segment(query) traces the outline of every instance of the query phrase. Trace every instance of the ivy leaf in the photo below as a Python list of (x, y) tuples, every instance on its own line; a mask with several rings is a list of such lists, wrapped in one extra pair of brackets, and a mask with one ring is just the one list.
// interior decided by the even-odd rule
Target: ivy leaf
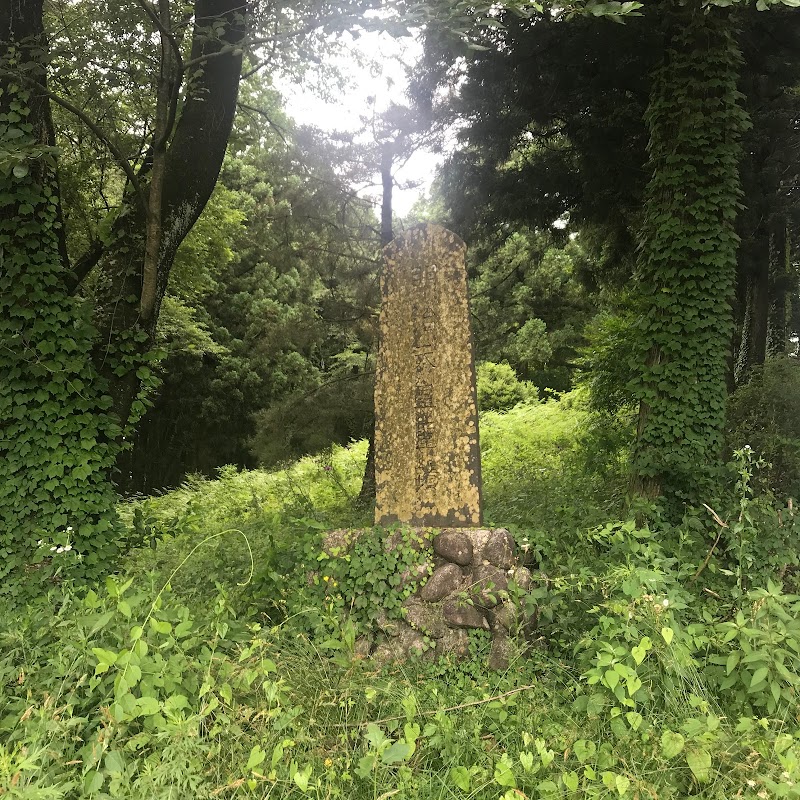
[(252, 749), (245, 769), (249, 772), (259, 766), (266, 758), (266, 754), (257, 743)]
[(562, 773), (561, 778), (566, 788), (571, 792), (577, 792), (579, 783), (579, 777), (576, 771), (571, 771), (569, 772)]
[(467, 768), (463, 766), (456, 766), (451, 769), (449, 774), (450, 780), (453, 784), (464, 792), (470, 792), (471, 777)]
[(313, 770), (313, 766), (311, 764), (307, 764), (302, 770), (297, 770), (292, 776), (295, 783), (304, 794), (307, 792), (310, 779)]
[(699, 783), (707, 783), (710, 778), (711, 756), (707, 751), (703, 749), (689, 751), (686, 756), (687, 764), (695, 777)]
[(610, 669), (605, 672), (604, 676), (604, 680), (606, 684), (609, 688), (613, 690), (618, 683), (620, 678), (619, 673), (612, 669)]
[(523, 751), (519, 753), (519, 760), (523, 768), (527, 772), (532, 771), (534, 762), (534, 754), (528, 751)]
[(382, 753), (381, 758), (382, 763), (387, 764), (393, 764), (405, 761), (413, 754), (414, 750), (413, 746), (404, 741), (396, 741)]
[(667, 730), (662, 733), (661, 740), (661, 751), (665, 758), (672, 759), (683, 750), (685, 742), (684, 737), (679, 733)]
[(495, 782), (504, 787), (512, 788), (516, 788), (516, 780), (510, 764), (506, 755), (495, 765), (494, 778)]
[(576, 741), (573, 746), (574, 752), (580, 763), (582, 764), (593, 757), (596, 751), (596, 745), (593, 741), (580, 739)]

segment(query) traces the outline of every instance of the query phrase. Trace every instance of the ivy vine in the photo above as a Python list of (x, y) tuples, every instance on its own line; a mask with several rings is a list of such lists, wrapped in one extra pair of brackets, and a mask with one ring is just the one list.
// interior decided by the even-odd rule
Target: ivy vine
[(729, 10), (674, 3), (670, 11), (670, 40), (665, 61), (655, 74), (646, 121), (650, 130), (649, 165), (652, 174), (646, 193), (637, 279), (641, 312), (638, 323), (638, 351), (633, 366), (636, 373), (632, 388), (640, 403), (638, 439), (634, 455), (635, 490), (651, 497), (662, 492), (683, 499), (696, 499), (706, 484), (697, 475), (710, 477), (721, 450), (725, 408), (727, 363), (732, 329), (731, 298), (734, 284), (738, 238), (733, 228), (741, 197), (739, 177), (740, 137), (750, 124), (736, 86), (741, 59)]
[(429, 532), (419, 532), (412, 528), (399, 528), (388, 533), (379, 527), (363, 532), (348, 549), (333, 548), (331, 552), (323, 551), (318, 558), (320, 565), (319, 575), (314, 579), (322, 588), (339, 618), (350, 617), (359, 627), (362, 632), (371, 630), (377, 618), (384, 613), (388, 619), (401, 619), (403, 602), (424, 584), (430, 573), (426, 548), (431, 537)]
[[(69, 576), (89, 578), (107, 570), (119, 548), (115, 509), (116, 496), (110, 477), (119, 448), (120, 428), (111, 412), (112, 401), (90, 360), (94, 331), (85, 302), (67, 293), (58, 232), (59, 221), (54, 149), (43, 143), (39, 125), (33, 122), (31, 91), (9, 81), (0, 85), (0, 597), (19, 600), (39, 589), (40, 580), (60, 569), (43, 542), (61, 542), (61, 552), (71, 553)], [(4, 53), (5, 66), (15, 69), (23, 58), (11, 47)]]

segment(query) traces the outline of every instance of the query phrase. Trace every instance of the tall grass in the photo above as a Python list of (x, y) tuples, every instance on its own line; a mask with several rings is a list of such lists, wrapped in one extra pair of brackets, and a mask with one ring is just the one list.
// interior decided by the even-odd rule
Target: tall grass
[[(324, 529), (370, 524), (370, 512), (356, 503), (365, 453), (364, 441), (271, 472), (222, 469), (216, 481), (193, 477), (171, 493), (128, 502), (122, 512), (147, 546), (129, 554), (122, 572), (90, 590), (62, 584), (30, 606), (0, 618), (0, 797), (46, 800), (104, 798), (297, 798), (521, 800), (538, 798), (643, 800), (800, 798), (797, 690), (800, 685), (800, 600), (775, 585), (736, 596), (722, 554), (708, 562), (705, 583), (691, 580), (708, 549), (703, 527), (647, 529), (622, 519), (625, 426), (598, 426), (574, 397), (483, 415), (481, 433), (487, 518), (533, 545), (540, 559), (532, 591), (517, 600), (540, 620), (531, 637), (519, 639), (509, 669), (499, 673), (486, 670), (486, 636), (471, 635), (471, 659), (381, 665), (358, 655), (353, 622), (334, 615), (333, 607), (306, 608), (308, 579)], [(325, 619), (325, 637), (317, 637), (309, 617)]]

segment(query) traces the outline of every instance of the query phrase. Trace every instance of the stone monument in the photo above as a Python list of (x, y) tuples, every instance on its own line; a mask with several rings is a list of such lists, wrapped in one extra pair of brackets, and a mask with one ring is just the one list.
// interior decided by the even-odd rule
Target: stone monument
[(385, 262), (381, 285), (380, 338), (375, 387), (376, 426), (375, 430), (376, 524), (404, 523), (414, 526), (453, 527), (482, 525), (481, 480), (474, 361), (469, 314), (464, 243), (455, 234), (437, 225), (417, 225), (388, 245), (384, 251)]
[[(510, 596), (530, 589), (532, 576), (518, 556), (515, 544), (506, 528), (482, 529), (481, 478), (474, 360), (469, 313), (464, 243), (454, 234), (439, 226), (427, 224), (414, 227), (385, 247), (375, 397), (376, 525), (403, 524), (384, 539), (386, 552), (410, 542), (422, 558), (415, 568), (400, 575), (396, 590), (414, 587), (404, 594), (401, 618), (378, 617), (376, 634), (359, 640), (363, 651), (380, 659), (403, 658), (410, 654), (466, 657), (470, 650), (470, 629), (491, 634), (490, 667), (503, 668), (508, 665), (510, 639), (527, 625)], [(331, 559), (346, 553), (365, 531), (339, 530), (328, 533), (324, 549)]]

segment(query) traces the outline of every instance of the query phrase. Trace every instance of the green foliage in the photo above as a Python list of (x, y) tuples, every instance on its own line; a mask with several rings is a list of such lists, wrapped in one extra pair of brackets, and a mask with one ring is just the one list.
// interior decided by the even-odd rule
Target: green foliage
[[(0, 163), (0, 251), (3, 255), (0, 281), (0, 521), (0, 594), (8, 603), (41, 590), (41, 582), (55, 576), (96, 577), (103, 573), (118, 553), (120, 533), (115, 522), (115, 495), (108, 476), (115, 461), (120, 430), (110, 412), (112, 402), (90, 361), (93, 332), (85, 305), (66, 291), (58, 237), (58, 199), (53, 152), (40, 144), (31, 116), (30, 95), (6, 82), (0, 89), (0, 149), (13, 155)], [(36, 541), (68, 536), (73, 557), (57, 559), (37, 546)]]
[(553, 238), (522, 227), (500, 243), (491, 240), (478, 242), (474, 246), (477, 276), (471, 283), (471, 301), (478, 358), (494, 362), (508, 362), (518, 374), (532, 380), (540, 386), (565, 392), (572, 387), (573, 360), (578, 346), (583, 342), (581, 331), (591, 312), (592, 302), (578, 279), (579, 268), (586, 256), (577, 240), (564, 244)]
[(741, 448), (746, 442), (766, 463), (758, 478), (781, 495), (800, 498), (800, 369), (794, 359), (767, 360), (762, 367), (755, 369), (748, 383), (738, 388), (729, 399), (727, 417), (727, 444), (732, 449)]
[(348, 615), (358, 625), (360, 633), (370, 632), (377, 617), (383, 613), (389, 619), (400, 619), (402, 602), (423, 585), (428, 576), (428, 570), (421, 571), (426, 564), (426, 548), (430, 543), (431, 535), (419, 534), (410, 529), (399, 528), (391, 531), (377, 528), (362, 532), (352, 544), (348, 544), (346, 531), (342, 543), (327, 548), (318, 555), (319, 571), (313, 578), (314, 585), (323, 588), (328, 605), (328, 610), (341, 619)]
[(0, 748), (0, 787), (12, 797), (32, 798), (91, 797), (190, 797), (205, 786), (204, 767), (243, 692), (255, 702), (259, 693), (274, 711), (280, 706), (281, 692), (273, 661), (266, 655), (266, 644), (233, 617), (220, 590), (209, 613), (198, 620), (186, 606), (169, 599), (169, 593), (132, 588), (132, 579), (123, 582), (108, 578), (103, 588), (80, 595), (67, 593), (59, 598), (57, 615), (50, 620), (52, 594), (2, 628), (3, 654), (0, 663), (3, 684), (17, 689), (0, 693), (2, 744)]
[(590, 413), (581, 394), (576, 391), (559, 400), (533, 405), (520, 405), (502, 414), (487, 412), (481, 416), (481, 444), (486, 518), (504, 525), (518, 525), (548, 538), (573, 533), (576, 526), (594, 525), (611, 515), (623, 513), (626, 465), (630, 434), (625, 425), (611, 418), (597, 419)]
[(785, 504), (778, 501), (761, 474), (768, 466), (762, 459), (758, 458), (750, 446), (746, 446), (733, 452), (733, 461), (727, 466), (735, 481), (732, 497), (728, 501), (727, 522), (723, 522), (720, 534), (732, 563), (728, 572), (736, 578), (736, 594), (740, 595), (752, 585), (763, 585), (777, 574), (782, 580), (789, 570), (794, 570), (800, 562), (800, 556), (788, 545), (797, 534), (799, 520), (796, 518), (792, 500)]
[(710, 658), (708, 670), (722, 691), (731, 692), (740, 706), (751, 711), (753, 715), (775, 715), (788, 705), (794, 705), (800, 683), (800, 624), (797, 619), (800, 608), (800, 596), (783, 594), (781, 586), (769, 580), (766, 589), (756, 589), (747, 593), (734, 619), (717, 623), (710, 639), (717, 653)]
[[(340, 155), (329, 151), (286, 117), (279, 95), (262, 79), (245, 86), (243, 103), (219, 186), (192, 233), (179, 250), (159, 324), (159, 342), (166, 349), (165, 378), (152, 410), (142, 424), (126, 467), (128, 491), (146, 491), (179, 483), (189, 471), (209, 475), (223, 463), (272, 465), (366, 436), (372, 419), (373, 310), (377, 300), (377, 238), (370, 228), (374, 220), (368, 204), (354, 200), (344, 178), (334, 170)], [(276, 129), (264, 130), (263, 118), (251, 111), (257, 108), (268, 114)]]
[[(152, 547), (134, 552), (125, 560), (131, 570), (146, 572), (156, 568), (166, 572), (175, 570), (200, 541), (207, 540), (200, 551), (185, 563), (170, 580), (172, 588), (196, 607), (204, 607), (209, 600), (207, 584), (217, 582), (230, 586), (230, 601), (238, 610), (256, 613), (278, 623), (296, 612), (304, 630), (315, 629), (333, 620), (324, 607), (325, 586), (311, 587), (306, 580), (311, 571), (318, 570), (323, 531), (342, 526), (360, 528), (370, 525), (356, 501), (362, 476), (366, 445), (365, 441), (348, 450), (338, 447), (321, 456), (306, 459), (273, 473), (240, 471), (232, 466), (222, 468), (216, 481), (194, 474), (179, 488), (163, 496), (131, 501), (123, 506), (123, 516), (133, 529), (132, 539)], [(242, 534), (249, 540), (250, 549), (242, 547)], [(252, 580), (251, 551), (256, 567)]]
[(642, 492), (655, 495), (662, 489), (671, 494), (698, 499), (698, 492), (710, 488), (702, 473), (713, 466), (721, 449), (725, 409), (727, 354), (731, 336), (732, 317), (729, 302), (735, 274), (738, 238), (733, 228), (741, 195), (738, 176), (739, 138), (749, 124), (736, 86), (741, 59), (729, 13), (674, 7), (667, 61), (655, 74), (646, 120), (650, 129), (649, 164), (651, 178), (645, 197), (638, 276), (640, 299), (632, 390), (641, 406), (640, 427), (633, 465)]
[(536, 388), (529, 381), (520, 381), (512, 367), (506, 363), (481, 362), (476, 369), (476, 386), (478, 407), (479, 411), (506, 411), (521, 403), (538, 401), (538, 394)]
[[(374, 388), (371, 371), (362, 370), (367, 356), (363, 352), (356, 354), (341, 354), (341, 358), (334, 357), (323, 382), (302, 393), (293, 393), (257, 413), (254, 418), (256, 431), (248, 443), (258, 462), (267, 466), (285, 461), (300, 454), (319, 453), (334, 444), (343, 445), (367, 434), (373, 415), (373, 400)], [(305, 366), (299, 357), (297, 361), (298, 371)], [(352, 355), (352, 361), (358, 363), (348, 365), (348, 355)], [(324, 377), (318, 375), (314, 382)]]
[[(269, 473), (222, 468), (217, 480), (194, 477), (170, 494), (127, 503), (122, 512), (135, 537), (155, 545), (127, 557), (127, 572), (78, 593), (66, 584), (0, 619), (0, 791), (17, 798), (92, 798), (323, 797), (374, 800), (393, 792), (406, 797), (453, 796), (481, 800), (527, 797), (634, 800), (638, 797), (718, 799), (799, 796), (800, 742), (796, 724), (800, 639), (800, 600), (793, 592), (796, 532), (784, 507), (782, 528), (773, 499), (754, 478), (757, 460), (742, 452), (716, 506), (723, 528), (706, 509), (691, 512), (675, 527), (649, 509), (650, 526), (623, 519), (609, 521), (614, 481), (600, 482), (579, 453), (602, 446), (584, 402), (574, 397), (483, 415), (488, 515), (507, 514), (535, 576), (531, 592), (512, 592), (539, 623), (508, 672), (486, 673), (487, 632), (471, 634), (469, 660), (378, 665), (357, 655), (356, 637), (383, 606), (391, 614), (400, 604), (391, 584), (418, 562), (417, 543), (404, 532), (365, 533), (350, 546), (321, 555), (323, 530), (365, 528), (353, 505), (363, 467), (365, 442)], [(40, 545), (60, 558), (73, 558), (64, 537)], [(540, 489), (523, 478), (551, 466)], [(558, 505), (573, 496), (577, 507), (567, 514)], [(385, 548), (386, 534), (397, 538), (395, 549)]]
[(597, 411), (613, 414), (635, 405), (630, 386), (633, 376), (633, 366), (636, 362), (635, 318), (630, 315), (606, 313), (599, 315), (592, 320), (584, 331), (588, 344), (582, 352), (582, 369), (579, 382), (588, 389), (590, 406)]

